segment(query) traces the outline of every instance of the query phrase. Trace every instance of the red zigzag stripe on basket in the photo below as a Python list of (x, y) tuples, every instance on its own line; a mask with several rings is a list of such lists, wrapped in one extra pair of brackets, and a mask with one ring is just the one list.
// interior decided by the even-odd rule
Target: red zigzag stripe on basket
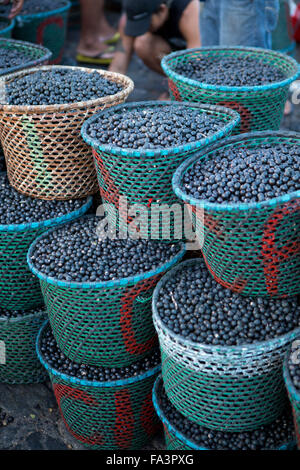
[(127, 389), (123, 389), (115, 392), (115, 407), (116, 411), (115, 434), (115, 438), (117, 443), (119, 447), (124, 449), (129, 448), (133, 438), (134, 428), (135, 422), (131, 402), (131, 398), (130, 393)]
[(236, 278), (233, 283), (230, 283), (223, 280), (218, 277), (214, 272), (210, 266), (203, 252), (202, 253), (203, 257), (208, 269), (216, 281), (220, 284), (226, 288), (234, 290), (234, 291), (239, 293), (243, 292), (243, 291), (247, 284), (247, 280)]
[(236, 101), (222, 101), (216, 104), (235, 110), (241, 115), (240, 132), (243, 133), (250, 132), (251, 128), (252, 115), (249, 109), (245, 107), (240, 103)]
[(140, 294), (148, 288), (148, 289), (155, 286), (161, 276), (154, 276), (156, 277), (147, 280), (141, 281), (137, 284), (131, 288), (127, 290), (121, 299), (120, 321), (122, 333), (125, 344), (126, 350), (131, 354), (141, 354), (145, 352), (150, 351), (155, 345), (157, 341), (157, 337), (156, 334), (151, 338), (144, 343), (139, 344), (136, 340), (134, 331), (132, 325), (133, 305), (135, 300), (138, 296)]
[(81, 401), (88, 405), (98, 405), (97, 401), (93, 397), (87, 393), (81, 390), (75, 389), (71, 387), (65, 385), (54, 383), (53, 388), (61, 415), (67, 429), (75, 438), (84, 443), (87, 443), (93, 445), (103, 445), (103, 439), (101, 435), (97, 435), (95, 434), (90, 437), (86, 437), (79, 435), (72, 430), (66, 420), (62, 411), (61, 406), (61, 398), (70, 398)]
[(180, 95), (180, 93), (176, 84), (170, 79), (168, 79), (168, 85), (175, 98), (176, 101), (182, 101), (182, 99)]
[(147, 395), (144, 402), (143, 401), (141, 416), (141, 422), (142, 426), (146, 433), (149, 437), (152, 437), (155, 432), (159, 430), (160, 425), (156, 422), (154, 426), (153, 420), (153, 416), (155, 416), (155, 412), (152, 399), (152, 390), (150, 390), (150, 391)]
[(262, 246), (261, 253), (264, 266), (264, 270), (266, 285), (268, 291), (270, 295), (278, 294), (278, 278), (280, 271), (280, 262), (287, 259), (292, 255), (297, 254), (300, 250), (300, 239), (298, 236), (298, 240), (292, 241), (280, 249), (275, 246), (276, 233), (280, 223), (286, 215), (290, 215), (300, 210), (300, 201), (299, 199), (291, 201), (281, 206), (277, 207), (264, 226), (264, 231), (262, 239)]
[[(41, 23), (40, 24), (37, 29), (37, 37), (36, 41), (38, 45), (39, 44), (43, 45), (44, 43), (44, 32), (47, 26), (51, 25), (49, 24), (54, 24), (58, 26), (58, 27), (62, 29), (64, 25), (64, 22), (62, 16), (57, 16), (55, 17), (51, 17), (46, 19)], [(63, 55), (64, 46), (63, 46), (60, 51), (57, 58), (53, 61), (50, 62), (54, 64), (58, 64), (61, 62)]]

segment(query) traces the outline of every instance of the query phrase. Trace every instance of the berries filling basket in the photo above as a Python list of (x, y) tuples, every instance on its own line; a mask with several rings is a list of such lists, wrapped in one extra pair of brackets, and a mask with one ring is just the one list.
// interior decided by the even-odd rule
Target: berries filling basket
[(0, 38), (11, 38), (13, 29), (14, 29), (15, 25), (15, 19), (11, 20), (10, 21), (7, 17), (1, 16), (0, 17), (0, 22), (7, 23), (7, 26), (0, 30)]
[(183, 257), (185, 250), (183, 246), (178, 250), (178, 254), (154, 270), (126, 278), (103, 282), (72, 282), (62, 281), (47, 276), (37, 270), (31, 262), (31, 257), (37, 243), (48, 236), (48, 232), (35, 240), (28, 253), (28, 263), (31, 270), (39, 279), (53, 333), (59, 348), (68, 358), (76, 362), (91, 365), (109, 367), (125, 367), (146, 356), (157, 344), (157, 338), (152, 320), (151, 309), (151, 304), (153, 289), (162, 275)]
[(239, 346), (214, 346), (197, 343), (184, 338), (173, 332), (161, 321), (156, 305), (160, 295), (160, 290), (165, 283), (178, 272), (193, 264), (202, 264), (201, 260), (195, 259), (181, 263), (164, 276), (159, 282), (154, 291), (153, 298), (153, 318), (155, 327), (158, 334), (162, 358), (162, 374), (165, 390), (168, 397), (177, 410), (192, 421), (211, 429), (234, 432), (252, 430), (269, 423), (276, 419), (282, 412), (286, 404), (286, 396), (282, 373), (283, 357), (290, 343), (300, 332), (300, 328), (272, 340)]
[[(86, 143), (92, 146), (98, 181), (103, 202), (113, 206), (112, 210), (108, 207), (108, 216), (114, 221), (115, 213), (114, 208), (118, 209), (123, 222), (129, 224), (133, 222), (119, 203), (120, 197), (127, 197), (128, 205), (139, 204), (144, 204), (150, 209), (152, 203), (165, 204), (171, 205), (179, 202), (173, 193), (171, 184), (172, 174), (183, 161), (197, 150), (228, 135), (240, 121), (239, 113), (223, 107), (189, 103), (178, 103), (178, 107), (184, 107), (204, 113), (213, 118), (220, 120), (221, 127), (219, 131), (198, 141), (187, 143), (178, 147), (159, 149), (143, 149), (137, 150), (129, 148), (122, 148), (111, 145), (103, 145), (88, 135), (88, 127), (102, 115), (104, 119), (117, 113), (124, 113), (124, 110), (133, 111), (140, 111), (159, 108), (164, 109), (175, 105), (175, 103), (150, 101), (141, 103), (131, 103), (114, 107), (113, 111), (107, 110), (87, 120), (82, 127), (82, 136)], [(168, 235), (162, 233), (162, 224), (151, 219), (148, 225), (148, 230), (158, 239), (168, 237)], [(175, 219), (171, 224), (169, 238), (183, 239), (183, 236), (176, 236), (176, 228), (177, 222), (181, 227), (182, 222), (180, 213), (180, 220)]]
[(223, 204), (211, 203), (206, 200), (199, 200), (187, 194), (183, 187), (183, 178), (187, 171), (199, 160), (214, 158), (214, 152), (227, 147), (253, 148), (258, 145), (287, 143), (300, 146), (300, 134), (281, 131), (278, 132), (264, 132), (244, 134), (229, 138), (198, 153), (186, 161), (178, 168), (173, 177), (173, 187), (175, 194), (189, 206), (191, 210), (202, 211), (203, 217), (196, 217), (195, 228), (206, 264), (215, 280), (227, 288), (245, 295), (283, 298), (300, 294), (300, 190), (261, 202)]
[(43, 299), (38, 280), (33, 276), (28, 267), (27, 260), (27, 253), (30, 246), (34, 239), (51, 227), (76, 219), (86, 212), (92, 204), (92, 197), (86, 201), (82, 201), (82, 207), (77, 210), (60, 217), (39, 222), (5, 225), (0, 225), (0, 303), (1, 307), (13, 310), (25, 310), (35, 308), (43, 304)]
[(103, 450), (116, 449), (138, 449), (142, 447), (153, 437), (159, 428), (152, 401), (152, 390), (154, 382), (160, 370), (160, 365), (153, 368), (142, 374), (125, 379), (108, 382), (90, 381), (80, 379), (66, 375), (54, 369), (46, 363), (40, 349), (40, 344), (43, 331), (48, 327), (46, 323), (40, 331), (37, 341), (37, 351), (40, 361), (48, 371), (59, 408), (65, 424), (69, 432), (78, 440), (90, 448)]
[(37, 357), (35, 347), (37, 335), (46, 318), (46, 312), (42, 310), (35, 311), (37, 312), (30, 311), (26, 314), (11, 318), (0, 316), (0, 383), (17, 384), (22, 384), (35, 383), (45, 381), (47, 376)]
[[(259, 48), (231, 47), (207, 47), (199, 49), (192, 49), (171, 53), (163, 58), (161, 65), (169, 80), (169, 87), (172, 98), (178, 101), (190, 101), (227, 106), (238, 111), (241, 117), (241, 124), (234, 129), (234, 133), (268, 130), (266, 129), (278, 130), (283, 116), (284, 105), (287, 98), (290, 84), (299, 77), (300, 73), (299, 65), (293, 58), (281, 53)], [(286, 79), (282, 81), (258, 86), (221, 86), (207, 84), (184, 76), (175, 71), (177, 66), (204, 56), (211, 58), (230, 57), (253, 58), (272, 65), (285, 73)]]
[(4, 104), (0, 105), (0, 136), (7, 164), (9, 181), (13, 187), (23, 194), (42, 199), (60, 199), (64, 200), (78, 198), (93, 194), (98, 190), (96, 174), (90, 148), (81, 140), (80, 129), (85, 119), (100, 110), (123, 102), (133, 89), (133, 82), (128, 78), (122, 75), (99, 70), (77, 67), (55, 66), (44, 66), (7, 75), (3, 81), (2, 90), (5, 94), (5, 86), (16, 79), (37, 71), (62, 70), (79, 70), (89, 73), (96, 72), (105, 78), (122, 86), (122, 90), (116, 94), (89, 101), (76, 103), (52, 105), (38, 105), (18, 106)]
[[(293, 383), (289, 372), (288, 363), (291, 352), (291, 347), (286, 355), (283, 368), (283, 373), (285, 384), (292, 407), (294, 419), (294, 423), (297, 441), (298, 449), (300, 449), (300, 393), (296, 388)], [(299, 335), (297, 339), (299, 342)], [(298, 357), (299, 355), (299, 349), (298, 351)]]
[(16, 51), (22, 53), (26, 59), (22, 64), (15, 66), (3, 69), (2, 67), (0, 70), (0, 75), (4, 75), (10, 73), (23, 69), (45, 64), (46, 65), (49, 61), (52, 55), (52, 54), (49, 50), (42, 46), (21, 41), (14, 40), (10, 39), (0, 38), (0, 49), (10, 51)]
[[(154, 407), (159, 418), (162, 422), (164, 430), (166, 445), (167, 450), (216, 450), (200, 446), (195, 442), (185, 435), (174, 426), (169, 420), (161, 406), (160, 401), (160, 397), (162, 386), (162, 378), (160, 374), (156, 380), (153, 389), (153, 393), (152, 395)], [(281, 445), (273, 450), (295, 450), (295, 442), (289, 442)]]
[(42, 45), (50, 49), (53, 55), (50, 63), (55, 64), (59, 64), (63, 57), (67, 26), (68, 16), (71, 4), (68, 0), (60, 0), (61, 7), (44, 12), (16, 16), (16, 22), (13, 34), (16, 39), (18, 39)]

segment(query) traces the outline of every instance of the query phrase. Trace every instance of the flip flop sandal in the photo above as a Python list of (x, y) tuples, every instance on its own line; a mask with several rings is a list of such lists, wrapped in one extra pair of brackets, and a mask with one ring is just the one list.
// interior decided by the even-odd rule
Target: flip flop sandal
[(114, 48), (111, 47), (94, 57), (88, 56), (81, 54), (77, 54), (76, 57), (77, 62), (99, 65), (108, 65), (112, 62), (113, 58), (114, 57), (105, 57), (105, 55), (109, 53), (114, 52)]
[(120, 33), (118, 32), (116, 32), (112, 37), (105, 40), (104, 43), (108, 45), (112, 45), (117, 43), (119, 41), (120, 37)]

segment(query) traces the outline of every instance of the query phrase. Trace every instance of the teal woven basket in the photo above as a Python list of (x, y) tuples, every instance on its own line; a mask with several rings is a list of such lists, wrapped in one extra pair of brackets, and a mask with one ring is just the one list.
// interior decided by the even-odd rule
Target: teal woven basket
[[(103, 202), (107, 204), (108, 217), (114, 221), (116, 207), (119, 211), (122, 222), (128, 225), (133, 222), (119, 207), (120, 197), (126, 197), (129, 205), (142, 204), (152, 209), (156, 204), (161, 206), (166, 204), (170, 207), (174, 204), (180, 203), (173, 193), (171, 182), (173, 172), (183, 161), (197, 150), (230, 134), (232, 130), (239, 124), (240, 118), (237, 112), (221, 107), (190, 103), (177, 103), (150, 101), (115, 106), (113, 110), (105, 110), (91, 117), (83, 124), (81, 134), (86, 143), (92, 146), (100, 192)], [(179, 147), (173, 147), (161, 149), (142, 149), (138, 150), (127, 148), (122, 148), (112, 145), (103, 145), (88, 135), (89, 126), (100, 117), (106, 118), (115, 114), (139, 110), (155, 109), (159, 108), (166, 109), (172, 106), (183, 107), (195, 110), (201, 114), (205, 113), (220, 122), (220, 130), (198, 141), (187, 143)], [(181, 240), (185, 239), (182, 233), (178, 234), (176, 228), (182, 225), (182, 214), (180, 210), (178, 215), (174, 215), (174, 219), (171, 223), (169, 234), (165, 234), (161, 220), (153, 221), (152, 214), (148, 225), (149, 235), (152, 239)]]
[(190, 209), (201, 213), (204, 217), (196, 217), (195, 228), (206, 264), (215, 280), (227, 288), (245, 295), (281, 298), (300, 294), (300, 190), (261, 202), (253, 203), (243, 203), (223, 204), (211, 203), (206, 200), (199, 200), (186, 194), (183, 184), (184, 175), (197, 161), (214, 158), (214, 153), (225, 148), (254, 148), (259, 145), (270, 144), (291, 144), (300, 146), (300, 134), (291, 132), (279, 131), (243, 134), (229, 138), (206, 148), (185, 161), (176, 171), (173, 177), (173, 189), (175, 193)]
[(49, 49), (52, 53), (50, 64), (59, 64), (63, 57), (64, 48), (67, 28), (68, 14), (72, 4), (67, 0), (60, 2), (64, 4), (60, 7), (46, 12), (23, 15), (16, 16), (16, 24), (14, 30), (14, 38), (42, 45)]
[(15, 26), (15, 19), (11, 20), (10, 20), (4, 16), (0, 16), (0, 24), (1, 22), (3, 23), (3, 27), (0, 31), (0, 37), (3, 38), (11, 38), (12, 36), (12, 32)]
[[(283, 116), (284, 107), (288, 94), (290, 84), (300, 76), (300, 66), (293, 58), (279, 52), (256, 48), (234, 47), (204, 47), (175, 52), (164, 57), (161, 63), (163, 69), (169, 80), (169, 88), (172, 99), (179, 101), (188, 101), (222, 105), (236, 110), (241, 115), (241, 124), (232, 131), (237, 134), (244, 132), (269, 130), (278, 130)], [(239, 56), (245, 58), (256, 58), (264, 62), (269, 63), (283, 71), (286, 77), (284, 81), (258, 86), (220, 86), (212, 85), (188, 78), (176, 72), (176, 67), (181, 63), (185, 63), (203, 56), (214, 57)]]
[(48, 232), (33, 241), (28, 254), (28, 262), (30, 270), (39, 279), (53, 334), (61, 351), (70, 359), (76, 362), (91, 365), (109, 367), (124, 367), (132, 364), (146, 356), (157, 346), (157, 338), (152, 320), (151, 309), (151, 304), (153, 289), (162, 275), (182, 258), (185, 252), (184, 246), (179, 247), (177, 255), (154, 270), (130, 277), (112, 281), (100, 282), (67, 282), (48, 277), (37, 270), (31, 262), (31, 256), (40, 240), (47, 238)]
[(26, 310), (36, 308), (43, 304), (43, 299), (38, 280), (30, 271), (27, 264), (27, 252), (32, 242), (40, 235), (50, 228), (78, 218), (88, 210), (92, 203), (92, 197), (87, 200), (83, 200), (81, 208), (63, 216), (41, 222), (10, 225), (0, 225), (0, 304), (2, 308), (13, 310)]
[(75, 439), (92, 449), (107, 450), (121, 450), (140, 449), (149, 442), (159, 429), (159, 423), (152, 402), (152, 390), (154, 382), (161, 368), (159, 365), (142, 374), (125, 379), (109, 382), (87, 381), (66, 375), (52, 368), (46, 363), (40, 350), (40, 341), (47, 324), (45, 324), (39, 334), (37, 342), (37, 353), (42, 364), (47, 369), (62, 418), (67, 429)]
[[(165, 438), (166, 444), (166, 450), (216, 450), (200, 446), (195, 442), (187, 437), (174, 426), (167, 417), (162, 408), (160, 404), (160, 396), (162, 385), (162, 378), (160, 374), (156, 380), (153, 389), (152, 395), (154, 407), (158, 416), (162, 422), (164, 429)], [(296, 446), (295, 442), (291, 441), (287, 443), (284, 443), (277, 448), (272, 450), (294, 450)]]
[(192, 259), (179, 264), (162, 277), (155, 289), (153, 296), (153, 318), (155, 327), (158, 334), (162, 358), (162, 373), (165, 390), (168, 397), (177, 410), (192, 421), (211, 429), (234, 432), (253, 430), (276, 419), (282, 412), (287, 403), (287, 399), (282, 374), (282, 366), (285, 353), (293, 339), (300, 333), (300, 327), (291, 332), (271, 340), (238, 346), (214, 346), (197, 343), (184, 338), (171, 331), (161, 320), (156, 306), (159, 299), (161, 290), (168, 280), (192, 265), (202, 265), (205, 270), (204, 262), (198, 259)]
[[(291, 352), (291, 347), (287, 352), (283, 368), (283, 373), (285, 384), (291, 404), (292, 405), (294, 420), (295, 431), (297, 440), (298, 449), (300, 449), (300, 393), (295, 387), (291, 379), (289, 372), (288, 366), (288, 362)], [(299, 342), (300, 335), (298, 339)]]
[(38, 310), (36, 311), (30, 311), (14, 318), (7, 318), (0, 315), (0, 383), (15, 384), (23, 384), (36, 383), (45, 381), (47, 376), (37, 357), (35, 345), (37, 335), (46, 318), (46, 310)]
[(17, 66), (6, 68), (0, 68), (0, 76), (9, 73), (15, 72), (22, 69), (33, 67), (39, 65), (47, 65), (52, 56), (52, 52), (42, 46), (36, 44), (32, 44), (27, 42), (4, 38), (0, 38), (0, 49), (10, 51), (17, 51), (22, 53), (26, 59), (23, 63)]

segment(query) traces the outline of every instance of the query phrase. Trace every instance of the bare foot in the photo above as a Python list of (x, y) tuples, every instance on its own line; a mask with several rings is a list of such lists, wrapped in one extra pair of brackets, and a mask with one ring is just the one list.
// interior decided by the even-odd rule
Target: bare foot
[(109, 67), (109, 71), (114, 72), (121, 73), (119, 74), (124, 74), (127, 72), (128, 66), (128, 60), (125, 53), (120, 51), (116, 51), (114, 55), (114, 59)]
[(158, 98), (159, 101), (170, 101), (170, 97), (169, 92), (163, 92)]
[(77, 53), (84, 56), (91, 57), (95, 57), (99, 55), (103, 55), (104, 58), (110, 58), (110, 59), (114, 58), (114, 49), (113, 47), (109, 47), (101, 42), (99, 40), (98, 42), (88, 43), (80, 42), (77, 49)]
[(103, 41), (108, 39), (113, 36), (118, 31), (110, 25), (106, 19), (104, 15), (102, 15), (99, 24), (99, 38)]
[(290, 101), (288, 99), (285, 103), (284, 111), (284, 115), (286, 116), (291, 114), (292, 112), (292, 105)]

